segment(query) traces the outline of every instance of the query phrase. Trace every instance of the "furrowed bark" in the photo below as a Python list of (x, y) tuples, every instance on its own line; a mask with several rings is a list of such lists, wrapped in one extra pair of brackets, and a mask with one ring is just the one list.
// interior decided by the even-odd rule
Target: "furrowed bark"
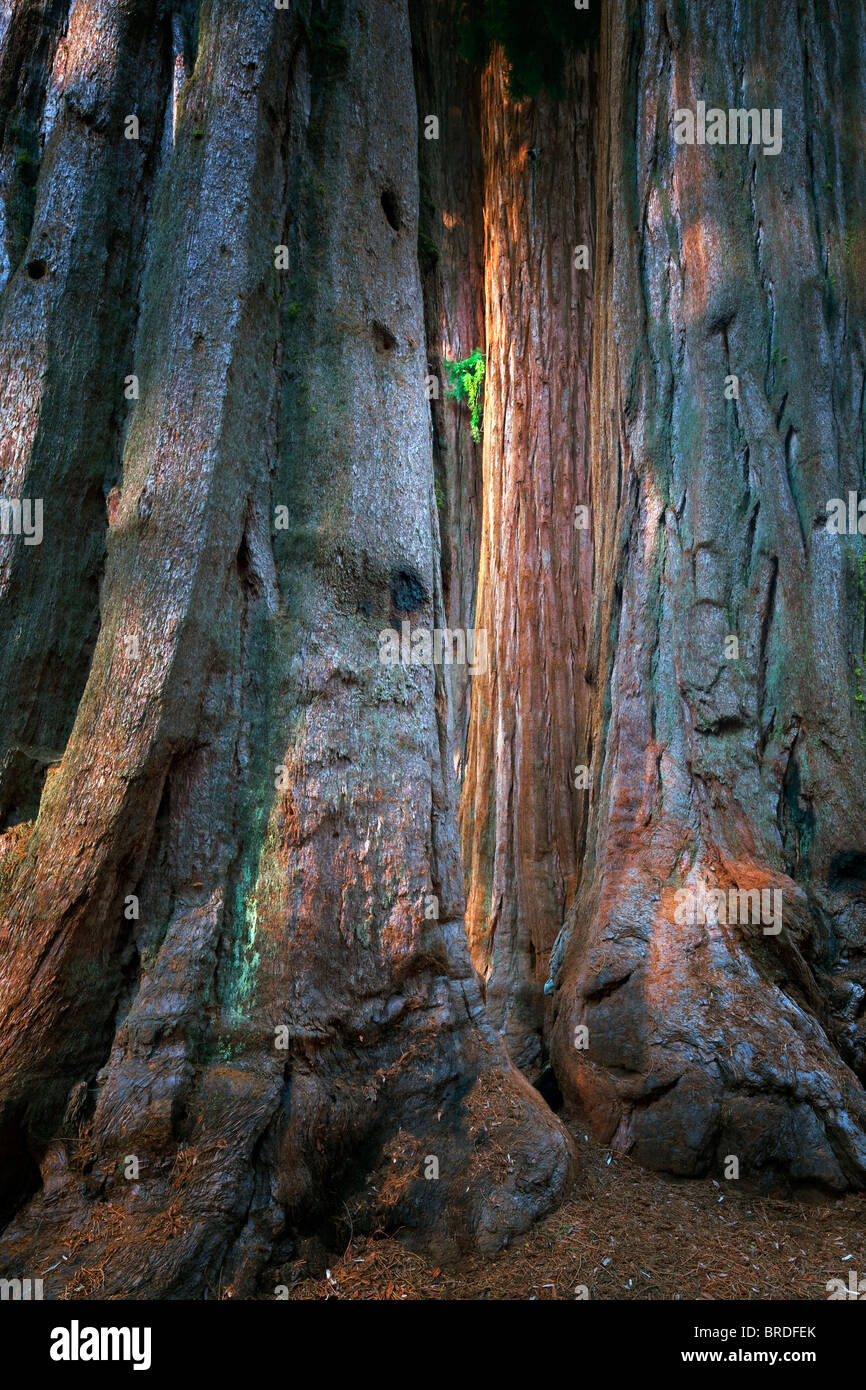
[[(536, 1071), (543, 1058), (544, 988), (550, 952), (576, 887), (585, 796), (573, 786), (587, 695), (584, 667), (591, 570), (591, 533), (576, 527), (575, 508), (589, 504), (589, 372), (591, 364), (594, 152), (592, 58), (586, 53), (568, 58), (566, 96), (514, 103), (507, 96), (505, 62), (499, 49), (484, 74), (482, 97), (488, 369), (485, 383), (483, 521), (476, 627), (488, 632), (489, 669), (475, 676), (461, 822), (467, 881), (467, 928), (474, 964), (486, 980), (487, 1008), (519, 1066)], [(589, 264), (576, 252), (585, 246)]]
[[(733, 1155), (742, 1177), (788, 1177), (840, 1190), (866, 1177), (866, 1104), (861, 1000), (866, 977), (862, 886), (864, 741), (855, 665), (864, 638), (858, 538), (827, 534), (827, 503), (863, 481), (863, 149), (853, 138), (863, 100), (864, 7), (846, 3), (832, 24), (824, 7), (612, 2), (605, 9), (599, 171), (599, 211), (592, 410), (595, 581), (588, 665), (595, 690), (585, 732), (594, 770), (589, 832), (581, 886), (553, 963), (558, 989), (553, 1055), (562, 1087), (599, 1136), (647, 1164), (687, 1174), (718, 1170)], [(760, 146), (675, 146), (673, 114), (702, 100), (719, 107), (782, 109), (782, 154), (765, 156)], [(766, 889), (782, 893), (782, 931), (766, 935), (761, 921), (676, 922), (677, 893), (703, 882), (722, 891)], [(731, 374), (738, 376), (738, 398), (724, 390)]]
[[(469, 410), (449, 398), (449, 380), (445, 364), (465, 360), (477, 348), (484, 349), (484, 179), (481, 147), (480, 74), (459, 57), (455, 44), (459, 13), (458, 0), (445, 0), (445, 4), (410, 4), (419, 122), (419, 261), (422, 271), (428, 370), (434, 382), (431, 406), (437, 505), (442, 543), (443, 597), (449, 632), (472, 633), (475, 621), (482, 510), (481, 446), (472, 437)], [(459, 785), (464, 777), (474, 662), (467, 660), (443, 664), (451, 722), (451, 758)], [(434, 116), (439, 125), (427, 127), (427, 117)]]
[[(301, 1232), (400, 1226), (451, 1254), (467, 1242), (494, 1249), (555, 1201), (569, 1173), (567, 1136), (515, 1070), (485, 1019), (466, 951), (442, 673), (380, 663), (379, 632), (393, 624), (444, 625), (417, 245), (417, 117), (406, 6), (383, 1), (357, 11), (284, 12), (212, 1), (196, 17), (197, 52), (173, 64), (171, 124), (147, 230), (133, 363), (141, 388), (122, 438), (120, 489), (110, 492), (97, 636), (71, 732), (58, 725), (59, 763), (42, 787), (36, 818), (15, 823), (2, 838), (0, 1095), (9, 1200), (18, 1209), (0, 1244), (5, 1269), (44, 1268), (62, 1240), (70, 1257), (45, 1283), (53, 1296), (194, 1296), (213, 1286), (246, 1295), (273, 1275)], [(106, 53), (117, 56), (148, 15), (155, 45), (158, 20), (150, 7), (110, 7)], [(21, 268), (7, 286), (3, 309), (14, 326)], [(123, 129), (108, 121), (117, 166), (124, 167)], [(276, 246), (288, 247), (289, 271), (274, 271)], [(42, 400), (38, 427), (62, 429)], [(425, 1157), (438, 1158), (439, 1181), (425, 1180)]]

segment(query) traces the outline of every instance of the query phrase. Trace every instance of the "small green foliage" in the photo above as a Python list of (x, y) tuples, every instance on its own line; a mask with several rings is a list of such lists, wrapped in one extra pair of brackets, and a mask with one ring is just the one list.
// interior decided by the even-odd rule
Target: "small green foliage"
[(287, 311), (289, 320), (293, 322), (298, 316), (300, 312), (300, 306), (297, 302), (293, 302), (288, 307)]
[(485, 355), (481, 349), (475, 349), (468, 358), (461, 361), (450, 362), (446, 359), (443, 363), (451, 388), (447, 393), (449, 398), (467, 402), (471, 411), (471, 429), (473, 440), (479, 443), (481, 435), (481, 391), (486, 369)]

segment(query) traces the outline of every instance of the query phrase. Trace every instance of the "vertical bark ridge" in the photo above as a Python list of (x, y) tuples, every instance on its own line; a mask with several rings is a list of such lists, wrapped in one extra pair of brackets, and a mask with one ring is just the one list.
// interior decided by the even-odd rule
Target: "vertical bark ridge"
[[(563, 1088), (601, 1136), (653, 1166), (698, 1173), (736, 1154), (744, 1175), (781, 1174), (839, 1189), (863, 1182), (865, 1156), (862, 1027), (846, 1004), (863, 986), (863, 925), (859, 883), (863, 830), (858, 808), (863, 756), (851, 650), (856, 650), (858, 540), (827, 534), (826, 503), (861, 481), (862, 328), (853, 277), (861, 235), (849, 198), (863, 178), (863, 161), (832, 109), (844, 85), (843, 110), (862, 93), (862, 7), (848, 5), (838, 39), (816, 6), (767, 12), (752, 6), (689, 5), (688, 13), (625, 1), (607, 6), (602, 62), (607, 101), (600, 133), (599, 181), (614, 193), (600, 208), (592, 415), (596, 548), (590, 664), (596, 679), (587, 728), (594, 741), (594, 787), (586, 862), (559, 961), (555, 1058)], [(674, 145), (674, 111), (697, 103), (783, 109), (783, 150), (768, 158), (759, 147)], [(674, 918), (678, 891), (701, 883), (721, 889), (776, 889), (783, 895), (783, 928), (777, 936), (737, 921), (684, 925)], [(730, 373), (738, 376), (738, 395), (724, 389)], [(588, 1046), (578, 1042), (577, 1024), (588, 1027)]]
[[(476, 625), (488, 632), (490, 668), (476, 677), (461, 814), (468, 892), (467, 927), (474, 963), (487, 982), (487, 1007), (521, 1067), (537, 1068), (543, 1056), (543, 988), (551, 949), (576, 888), (584, 795), (573, 784), (586, 701), (584, 673), (591, 556), (590, 533), (575, 526), (577, 506), (589, 506), (589, 385), (594, 247), (592, 61), (587, 53), (569, 59), (565, 98), (513, 103), (506, 93), (507, 68), (500, 50), (485, 71), (482, 87), (488, 368), (485, 389), (483, 521)], [(588, 267), (574, 264), (578, 245), (587, 248)]]
[[(11, 829), (0, 844), (2, 1135), (13, 1168), (25, 1153), (39, 1164), (41, 1188), (8, 1225), (0, 1246), (4, 1267), (28, 1267), (73, 1230), (69, 1259), (50, 1290), (63, 1296), (184, 1296), (215, 1287), (248, 1294), (293, 1251), (298, 1231), (320, 1230), (336, 1241), (338, 1221), (402, 1228), (452, 1254), (467, 1241), (492, 1250), (556, 1201), (570, 1174), (567, 1135), (519, 1075), (486, 1020), (466, 952), (444, 686), (439, 673), (379, 661), (379, 631), (406, 618), (425, 627), (444, 620), (429, 411), (421, 389), (426, 352), (417, 253), (417, 123), (407, 6), (387, 0), (356, 10), (279, 12), (213, 0), (200, 9), (196, 65), (172, 102), (172, 139), (154, 197), (134, 355), (142, 390), (125, 435), (121, 486), (112, 499), (97, 643), (64, 756), (43, 789), (36, 820)], [(276, 245), (288, 247), (288, 271), (274, 271)], [(423, 1173), (427, 1154), (441, 1165), (436, 1183)], [(439, 897), (439, 919), (424, 914), (431, 890)]]

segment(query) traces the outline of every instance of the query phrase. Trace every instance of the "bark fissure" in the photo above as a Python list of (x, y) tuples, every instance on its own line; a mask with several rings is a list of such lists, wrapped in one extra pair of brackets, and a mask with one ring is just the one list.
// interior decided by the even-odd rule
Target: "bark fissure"
[[(749, 0), (606, 0), (598, 44), (579, 50), (564, 24), (559, 89), (515, 99), (516, 79), (551, 56), (482, 44), (478, 67), (456, 53), (460, 0), (364, 0), (363, 4), (13, 0), (0, 19), (0, 492), (45, 500), (45, 537), (0, 534), (0, 1209), (0, 1268), (12, 1275), (52, 1266), (50, 1297), (269, 1296), (305, 1247), (384, 1229), (446, 1257), (503, 1246), (560, 1198), (572, 1172), (569, 1136), (525, 1077), (557, 1077), (569, 1118), (643, 1163), (695, 1177), (738, 1154), (744, 1176), (843, 1188), (866, 1183), (863, 656), (866, 608), (861, 536), (832, 534), (826, 512), (864, 480), (864, 153), (857, 135), (866, 101), (862, 4), (760, 7)], [(698, 104), (784, 111), (784, 147), (676, 143), (677, 114)], [(447, 390), (456, 364), (483, 359), (482, 416)], [(445, 633), (461, 656), (420, 660), (424, 640)], [(708, 893), (710, 915), (681, 911)]]

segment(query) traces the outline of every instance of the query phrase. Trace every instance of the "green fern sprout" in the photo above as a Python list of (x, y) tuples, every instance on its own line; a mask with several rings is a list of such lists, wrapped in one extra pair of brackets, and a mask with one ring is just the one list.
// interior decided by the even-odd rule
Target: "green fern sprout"
[(467, 402), (471, 411), (471, 431), (473, 439), (476, 443), (480, 441), (482, 409), (481, 394), (486, 368), (485, 354), (481, 349), (475, 349), (468, 358), (461, 361), (450, 362), (446, 359), (443, 364), (449, 380), (451, 389), (447, 391), (448, 398)]

